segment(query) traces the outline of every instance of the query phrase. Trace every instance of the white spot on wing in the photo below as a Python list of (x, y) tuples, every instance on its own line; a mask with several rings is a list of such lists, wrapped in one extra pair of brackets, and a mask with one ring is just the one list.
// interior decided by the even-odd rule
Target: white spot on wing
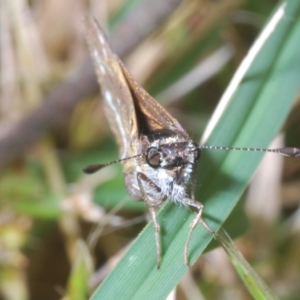
[(103, 44), (105, 43), (103, 36), (100, 35), (99, 38), (100, 43)]
[(98, 53), (97, 49), (95, 47), (92, 52), (92, 55), (96, 58), (99, 56)]
[(101, 72), (103, 75), (107, 72), (106, 71), (103, 65), (101, 63), (99, 67)]
[(115, 120), (118, 125), (123, 142), (123, 145), (126, 145), (126, 135), (121, 118), (118, 112), (118, 110), (115, 104), (115, 103), (121, 101), (118, 99), (117, 98), (115, 102), (113, 99), (111, 94), (107, 89), (104, 93), (104, 98), (105, 96), (106, 101), (110, 108), (113, 112), (115, 116)]

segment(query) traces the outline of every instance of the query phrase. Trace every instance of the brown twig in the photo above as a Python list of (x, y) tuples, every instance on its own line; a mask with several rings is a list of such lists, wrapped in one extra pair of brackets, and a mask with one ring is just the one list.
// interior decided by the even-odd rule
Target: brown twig
[[(41, 106), (23, 119), (1, 138), (0, 143), (0, 169), (2, 169), (15, 159), (22, 155), (51, 129), (60, 128), (66, 125), (69, 121), (75, 106), (86, 97), (93, 94), (98, 90), (98, 86), (91, 60), (88, 57), (76, 73), (62, 85), (58, 87), (43, 99)], [(161, 1), (145, 0), (133, 11), (126, 17), (122, 23), (112, 32), (110, 41), (113, 49), (121, 57), (125, 56), (156, 28), (160, 26), (176, 7), (180, 4), (181, 0), (167, 0)]]

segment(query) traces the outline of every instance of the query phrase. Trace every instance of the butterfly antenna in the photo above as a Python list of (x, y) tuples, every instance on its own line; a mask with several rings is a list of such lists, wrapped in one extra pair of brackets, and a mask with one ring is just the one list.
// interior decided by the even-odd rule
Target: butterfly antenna
[(139, 154), (134, 156), (128, 157), (121, 159), (116, 160), (102, 164), (93, 164), (88, 166), (82, 170), (84, 173), (88, 174), (92, 174), (101, 169), (105, 167), (113, 164), (122, 162), (128, 160), (136, 158), (142, 156), (142, 154)]
[(246, 151), (263, 152), (267, 152), (280, 154), (280, 155), (288, 157), (299, 157), (300, 155), (300, 149), (292, 147), (280, 148), (276, 149), (258, 148), (247, 148), (229, 147), (211, 146), (207, 145), (203, 145), (198, 148), (203, 149), (221, 150), (225, 150), (230, 151), (230, 150), (237, 151)]

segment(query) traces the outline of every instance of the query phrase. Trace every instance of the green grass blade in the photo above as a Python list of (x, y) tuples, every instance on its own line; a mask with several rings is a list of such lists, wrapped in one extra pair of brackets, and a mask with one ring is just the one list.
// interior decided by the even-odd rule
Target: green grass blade
[[(298, 46), (300, 38), (300, 1), (285, 1), (279, 8), (283, 14), (278, 20), (270, 35), (254, 59), (211, 134), (207, 143), (212, 145), (256, 147), (267, 147), (280, 129), (292, 106), (300, 85), (300, 63)], [(152, 224), (148, 224), (121, 261), (95, 292), (91, 299), (164, 299), (188, 270), (183, 261), (183, 251), (186, 238), (193, 215), (189, 209), (169, 203), (159, 211), (158, 220), (161, 225), (161, 239), (163, 250), (161, 270), (156, 270), (156, 254), (154, 236)], [(260, 153), (255, 153), (204, 151), (199, 168), (197, 199), (205, 204), (204, 217), (207, 222), (213, 229), (218, 230), (235, 206), (262, 157)], [(193, 264), (213, 238), (203, 227), (199, 225), (192, 236), (189, 259)]]
[(76, 245), (77, 247), (74, 260), (72, 266), (72, 271), (69, 277), (68, 282), (67, 290), (65, 296), (67, 299), (78, 300), (86, 299), (86, 295), (88, 294), (88, 290), (89, 288), (87, 279), (92, 272), (92, 265), (91, 257), (89, 253), (88, 248), (84, 242), (79, 240)]
[(233, 242), (227, 232), (222, 228), (219, 232), (217, 236), (217, 240), (219, 241), (223, 248), (226, 252), (231, 262), (234, 267), (247, 288), (249, 292), (250, 292), (254, 299), (260, 300), (269, 299), (276, 300), (277, 298), (252, 268), (249, 264), (245, 259), (241, 253), (235, 246)]

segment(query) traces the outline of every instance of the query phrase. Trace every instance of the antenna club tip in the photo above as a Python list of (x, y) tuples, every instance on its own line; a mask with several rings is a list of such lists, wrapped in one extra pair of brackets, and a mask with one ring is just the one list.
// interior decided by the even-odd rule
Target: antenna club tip
[(284, 148), (280, 149), (280, 153), (285, 156), (292, 157), (300, 157), (300, 150), (299, 148), (291, 147), (287, 147), (289, 148)]
[(300, 155), (300, 149), (298, 148), (293, 148), (294, 154), (293, 156), (295, 157), (299, 157)]
[(82, 169), (83, 172), (87, 174), (92, 174), (99, 170), (103, 167), (103, 165), (95, 164), (96, 165), (91, 165), (86, 167)]

